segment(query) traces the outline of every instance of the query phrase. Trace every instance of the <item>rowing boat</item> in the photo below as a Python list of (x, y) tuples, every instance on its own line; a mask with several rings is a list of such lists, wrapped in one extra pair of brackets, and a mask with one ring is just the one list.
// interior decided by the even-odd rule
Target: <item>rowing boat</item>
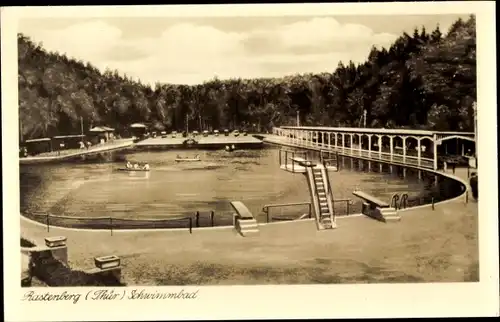
[(128, 168), (119, 168), (115, 170), (119, 171), (123, 171), (138, 172), (147, 172), (151, 170), (149, 169), (144, 169), (138, 168), (140, 169)]
[(177, 158), (176, 157), (175, 162), (192, 162), (201, 161), (201, 159), (199, 158)]

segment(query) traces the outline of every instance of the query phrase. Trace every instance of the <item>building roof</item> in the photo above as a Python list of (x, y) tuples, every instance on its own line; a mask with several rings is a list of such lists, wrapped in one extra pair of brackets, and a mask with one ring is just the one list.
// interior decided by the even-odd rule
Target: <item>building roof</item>
[(396, 129), (374, 128), (362, 128), (340, 127), (327, 127), (305, 126), (295, 127), (297, 126), (282, 126), (279, 128), (286, 129), (309, 130), (314, 131), (337, 132), (364, 133), (388, 134), (419, 135), (425, 135), (432, 136), (433, 134), (442, 135), (474, 135), (474, 132), (464, 132), (442, 131), (421, 130), (403, 129)]
[(53, 139), (57, 139), (70, 138), (81, 138), (85, 136), (86, 135), (80, 134), (78, 135), (72, 135), (58, 136), (54, 136)]
[(38, 139), (34, 139), (26, 140), (25, 143), (43, 142), (47, 142), (52, 140), (49, 138), (40, 138)]

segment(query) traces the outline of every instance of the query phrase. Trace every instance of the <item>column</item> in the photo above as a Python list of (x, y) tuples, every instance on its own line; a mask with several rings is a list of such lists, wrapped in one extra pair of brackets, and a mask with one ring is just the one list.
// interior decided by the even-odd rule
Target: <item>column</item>
[(363, 134), (357, 134), (358, 136), (358, 152), (361, 157), (362, 154), (362, 138)]
[(403, 155), (403, 163), (406, 163), (406, 137), (402, 137), (402, 141)]
[(353, 134), (349, 134), (350, 140), (350, 153), (352, 156), (353, 152)]
[(417, 156), (418, 166), (421, 166), (421, 142), (420, 137), (417, 141)]
[(368, 154), (370, 158), (371, 156), (371, 148), (372, 144), (371, 141), (372, 135), (368, 135)]
[(390, 159), (392, 163), (393, 159), (393, 153), (394, 155), (393, 148), (393, 138), (395, 137), (391, 136), (389, 137), (390, 141)]
[(334, 133), (335, 137), (334, 142), (335, 146), (335, 150), (337, 150), (338, 146), (338, 134), (336, 133)]
[(345, 134), (343, 133), (341, 133), (342, 148), (342, 152), (345, 152)]
[(333, 133), (329, 132), (328, 135), (328, 149), (331, 149), (331, 134)]
[(380, 135), (378, 135), (378, 149), (379, 159), (382, 159), (382, 138), (384, 138)]
[(434, 167), (433, 165), (434, 170), (437, 170), (438, 166), (437, 159), (437, 139), (436, 134), (433, 134), (433, 149)]

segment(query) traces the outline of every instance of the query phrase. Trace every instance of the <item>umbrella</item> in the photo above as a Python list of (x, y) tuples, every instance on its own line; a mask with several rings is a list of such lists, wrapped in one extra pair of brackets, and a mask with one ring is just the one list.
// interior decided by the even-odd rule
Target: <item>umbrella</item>
[(147, 127), (143, 124), (139, 123), (135, 123), (129, 126), (132, 128), (145, 128)]
[(95, 127), (91, 129), (90, 128), (89, 132), (106, 132), (106, 130), (104, 128), (100, 127)]

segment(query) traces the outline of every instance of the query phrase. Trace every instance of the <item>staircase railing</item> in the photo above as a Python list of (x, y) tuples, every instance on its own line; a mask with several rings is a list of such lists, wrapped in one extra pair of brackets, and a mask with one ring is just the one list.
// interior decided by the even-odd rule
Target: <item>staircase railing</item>
[(332, 216), (335, 217), (335, 209), (333, 201), (333, 192), (331, 186), (329, 177), (328, 172), (328, 170), (325, 165), (324, 170), (326, 184), (327, 200), (329, 206), (332, 211)]
[(397, 194), (393, 194), (393, 196), (391, 198), (390, 206), (396, 209), (396, 210), (400, 209), (404, 209), (407, 208), (408, 202), (408, 195), (407, 193), (403, 193), (400, 197), (400, 195), (396, 193)]
[(395, 193), (397, 194), (393, 194), (393, 196), (391, 198), (390, 206), (396, 209), (397, 211), (398, 207), (398, 203), (400, 199), (400, 198), (399, 194)]
[(293, 203), (273, 204), (264, 205), (264, 206), (261, 210), (266, 214), (266, 218), (267, 222), (270, 222), (270, 218), (271, 220), (274, 218), (270, 217), (270, 210), (273, 208), (280, 208), (298, 206), (308, 206), (308, 218), (312, 218), (312, 206), (311, 202), (303, 202), (299, 203)]
[(311, 167), (308, 166), (306, 172), (307, 170), (307, 178), (309, 182), (311, 193), (312, 200), (314, 207), (315, 212), (316, 222), (318, 229), (321, 227), (320, 218), (319, 197), (318, 195), (316, 183), (314, 179), (314, 175)]

